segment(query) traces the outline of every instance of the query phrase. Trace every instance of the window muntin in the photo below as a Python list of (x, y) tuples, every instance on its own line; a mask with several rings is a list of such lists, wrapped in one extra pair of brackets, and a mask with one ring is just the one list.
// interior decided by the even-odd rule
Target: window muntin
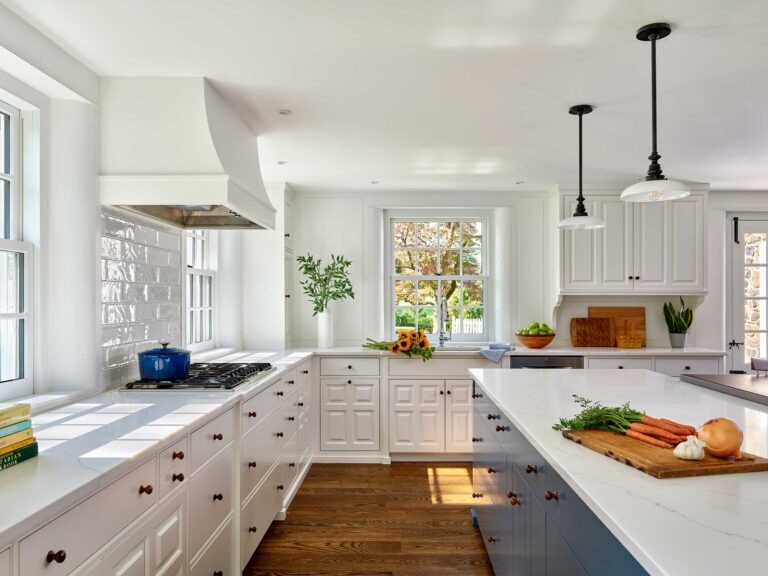
[(487, 292), (488, 284), (486, 251), (487, 237), (487, 219), (483, 218), (391, 218), (391, 252), (392, 334), (401, 329), (418, 328), (432, 334), (438, 331), (437, 317), (439, 300), (444, 297), (448, 300), (448, 329), (456, 340), (487, 340), (488, 329), (486, 311), (488, 304)]
[(32, 393), (31, 356), (32, 329), (31, 310), (31, 269), (32, 245), (20, 237), (21, 223), (20, 212), (20, 111), (0, 101), (0, 400), (20, 395)]
[(211, 234), (204, 230), (188, 230), (186, 236), (186, 285), (185, 289), (186, 309), (186, 343), (188, 347), (195, 351), (213, 348), (214, 341), (214, 302), (215, 272), (210, 264)]

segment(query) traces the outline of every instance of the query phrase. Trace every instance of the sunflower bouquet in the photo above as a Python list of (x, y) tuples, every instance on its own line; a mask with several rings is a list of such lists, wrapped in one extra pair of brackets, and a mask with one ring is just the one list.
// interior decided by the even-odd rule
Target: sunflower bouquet
[(362, 347), (364, 348), (378, 350), (388, 350), (394, 354), (402, 353), (409, 357), (416, 355), (422, 357), (423, 361), (432, 358), (434, 348), (431, 347), (424, 330), (399, 330), (397, 340), (391, 341), (378, 341), (368, 338), (366, 343)]

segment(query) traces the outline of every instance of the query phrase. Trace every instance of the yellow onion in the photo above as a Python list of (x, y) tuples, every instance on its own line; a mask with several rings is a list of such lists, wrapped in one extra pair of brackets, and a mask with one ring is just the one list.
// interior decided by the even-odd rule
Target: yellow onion
[(743, 441), (743, 433), (740, 429), (732, 420), (725, 418), (717, 418), (709, 421), (702, 425), (697, 431), (697, 437), (706, 444), (705, 451), (712, 456), (721, 458), (736, 457), (741, 457), (740, 448)]

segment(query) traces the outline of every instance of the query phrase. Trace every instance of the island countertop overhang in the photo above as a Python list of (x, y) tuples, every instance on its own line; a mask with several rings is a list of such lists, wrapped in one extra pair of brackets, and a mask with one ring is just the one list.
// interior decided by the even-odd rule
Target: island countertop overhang
[(699, 388), (659, 374), (642, 370), (502, 370), (474, 369), (469, 373), (491, 401), (501, 410), (649, 573), (663, 575), (711, 574), (735, 571), (745, 574), (757, 574), (768, 562), (768, 472), (669, 480), (658, 480), (566, 440), (551, 427), (561, 417), (574, 415), (578, 410), (571, 397), (576, 394), (613, 405), (628, 402), (649, 414), (698, 425), (713, 417), (724, 416), (736, 421), (745, 431), (744, 451), (768, 457), (768, 409), (757, 404)]

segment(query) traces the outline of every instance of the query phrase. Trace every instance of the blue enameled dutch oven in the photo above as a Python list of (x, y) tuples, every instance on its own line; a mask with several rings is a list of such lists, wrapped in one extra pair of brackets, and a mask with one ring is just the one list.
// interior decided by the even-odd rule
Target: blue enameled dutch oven
[(187, 378), (189, 376), (191, 357), (190, 351), (186, 350), (168, 347), (169, 343), (161, 343), (162, 348), (155, 348), (138, 353), (140, 374), (141, 378), (145, 380), (178, 380)]

